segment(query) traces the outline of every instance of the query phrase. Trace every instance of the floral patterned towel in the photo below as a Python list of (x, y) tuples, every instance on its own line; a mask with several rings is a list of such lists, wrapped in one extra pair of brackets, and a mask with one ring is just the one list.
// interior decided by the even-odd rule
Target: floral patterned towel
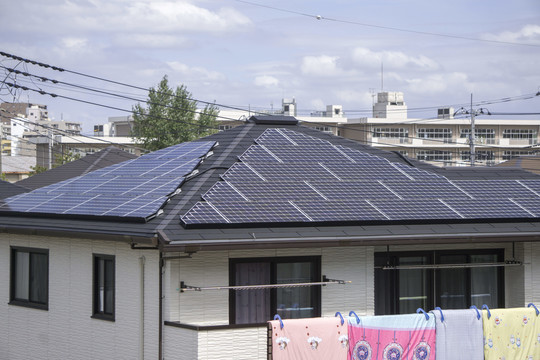
[(482, 310), (484, 341), (484, 354), (486, 360), (511, 360), (515, 359), (532, 360), (540, 360), (540, 317), (537, 316), (534, 308), (513, 308), (509, 309), (494, 309), (490, 311), (491, 316), (488, 319), (488, 310)]
[(348, 321), (349, 347), (349, 355), (348, 359), (359, 360), (434, 360), (436, 335), (435, 330), (435, 319), (433, 314), (429, 314), (428, 319), (422, 314), (410, 314), (408, 315), (374, 316), (359, 317), (359, 323), (355, 317), (349, 317)]
[(272, 331), (272, 358), (275, 360), (297, 359), (343, 360), (347, 360), (348, 348), (347, 323), (341, 324), (341, 318), (314, 318), (283, 320), (283, 328), (281, 329), (279, 320), (269, 321)]

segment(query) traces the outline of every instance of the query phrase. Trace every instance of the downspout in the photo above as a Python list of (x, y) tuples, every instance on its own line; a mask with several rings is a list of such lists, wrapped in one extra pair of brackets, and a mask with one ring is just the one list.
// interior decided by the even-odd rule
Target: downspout
[(144, 360), (144, 309), (145, 303), (144, 299), (145, 291), (145, 284), (144, 280), (145, 274), (145, 256), (139, 257), (140, 275), (140, 303), (139, 326), (139, 360)]
[(163, 254), (161, 250), (159, 250), (159, 292), (158, 290), (159, 296), (159, 312), (158, 316), (159, 320), (158, 349), (158, 360), (162, 360), (163, 352), (163, 289), (162, 291), (164, 261)]

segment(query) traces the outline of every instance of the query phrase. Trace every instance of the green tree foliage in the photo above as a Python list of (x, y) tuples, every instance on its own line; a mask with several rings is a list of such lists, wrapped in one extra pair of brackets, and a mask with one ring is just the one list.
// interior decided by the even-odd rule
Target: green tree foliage
[(29, 174), (29, 176), (31, 176), (44, 172), (48, 170), (46, 167), (40, 165), (36, 165), (34, 166), (30, 166), (31, 171), (32, 170)]
[(81, 158), (81, 154), (72, 154), (74, 153), (70, 151), (66, 151), (68, 152), (59, 153), (55, 154), (55, 160), (53, 165), (51, 166), (54, 168), (73, 161), (77, 160)]
[(184, 85), (178, 86), (175, 90), (169, 87), (166, 74), (156, 88), (150, 88), (145, 108), (140, 103), (133, 107), (134, 126), (132, 134), (145, 149), (153, 151), (184, 142), (191, 141), (216, 132), (217, 125), (216, 118), (219, 109), (214, 105), (208, 105), (198, 114), (197, 109), (197, 103)]

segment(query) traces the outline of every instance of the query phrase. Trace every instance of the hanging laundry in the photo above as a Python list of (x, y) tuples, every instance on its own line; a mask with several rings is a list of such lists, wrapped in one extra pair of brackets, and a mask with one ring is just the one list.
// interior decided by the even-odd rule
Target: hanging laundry
[(348, 331), (349, 337), (349, 359), (356, 360), (401, 360), (405, 359), (418, 360), (435, 360), (436, 335), (435, 330), (435, 317), (430, 313), (427, 320), (425, 314), (410, 314), (406, 315), (378, 316), (369, 316), (359, 317), (359, 324), (354, 316), (348, 318), (349, 327)]
[(509, 309), (495, 309), (488, 311), (482, 310), (484, 337), (484, 354), (486, 360), (496, 360), (503, 359), (510, 360), (514, 359), (535, 360), (540, 359), (540, 318), (538, 317), (534, 308), (513, 308)]
[(457, 359), (478, 360), (484, 360), (483, 331), (482, 322), (482, 318), (478, 319), (479, 312), (471, 308), (466, 310), (434, 310), (430, 312), (435, 315), (436, 329), (436, 360), (453, 360)]
[(272, 328), (272, 359), (277, 360), (296, 360), (300, 359), (329, 360), (347, 360), (348, 346), (347, 323), (341, 324), (341, 318), (310, 318), (308, 319), (297, 319), (283, 320), (283, 327), (282, 329), (279, 320), (269, 321)]

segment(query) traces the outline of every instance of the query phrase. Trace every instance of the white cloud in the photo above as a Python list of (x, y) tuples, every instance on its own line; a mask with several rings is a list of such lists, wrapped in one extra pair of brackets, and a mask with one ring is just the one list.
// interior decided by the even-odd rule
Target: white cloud
[(276, 87), (279, 85), (279, 81), (276, 77), (265, 75), (261, 75), (263, 76), (257, 76), (254, 81), (255, 86), (266, 87)]
[(455, 72), (454, 73), (444, 74), (436, 74), (425, 77), (406, 80), (407, 85), (407, 91), (412, 93), (429, 95), (446, 92), (450, 89), (460, 89), (459, 91), (463, 92), (463, 89), (470, 89), (471, 85), (466, 74)]
[(528, 42), (537, 44), (540, 43), (540, 25), (533, 25), (529, 24), (524, 26), (518, 31), (513, 32), (509, 31), (506, 31), (499, 34), (489, 34), (484, 36), (485, 39), (489, 40), (509, 42)]
[(366, 48), (361, 47), (353, 49), (352, 58), (356, 64), (370, 68), (381, 68), (381, 62), (387, 67), (394, 69), (400, 69), (414, 67), (419, 69), (434, 70), (438, 69), (438, 65), (437, 62), (423, 55), (415, 56), (410, 56), (402, 52), (396, 51), (386, 51), (376, 52)]
[(319, 76), (331, 76), (337, 74), (341, 72), (338, 67), (337, 64), (339, 57), (335, 56), (319, 55), (321, 56), (306, 56), (302, 59), (301, 68), (301, 72), (306, 75)]
[(185, 64), (178, 62), (167, 62), (167, 65), (175, 72), (179, 74), (182, 78), (197, 79), (201, 81), (223, 81), (226, 77), (222, 74), (218, 72), (205, 69), (201, 67), (191, 67)]
[(81, 49), (85, 47), (87, 45), (88, 41), (86, 38), (69, 37), (61, 39), (61, 43), (64, 48), (75, 49)]

